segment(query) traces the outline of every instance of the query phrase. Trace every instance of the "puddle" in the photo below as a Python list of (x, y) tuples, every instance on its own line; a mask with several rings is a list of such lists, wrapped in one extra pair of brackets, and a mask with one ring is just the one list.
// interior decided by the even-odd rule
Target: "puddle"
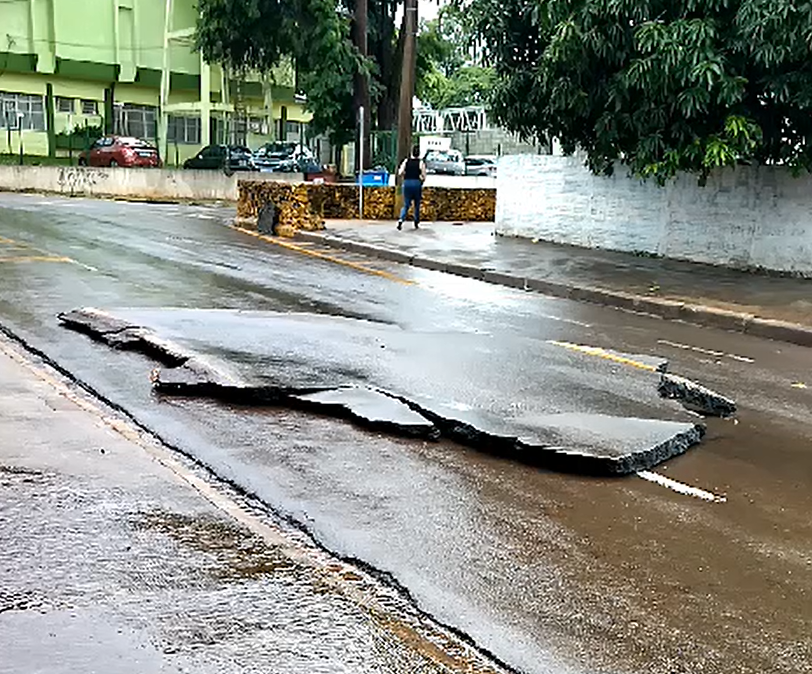
[(136, 529), (156, 531), (165, 534), (178, 544), (191, 550), (208, 554), (214, 563), (209, 570), (217, 579), (225, 581), (255, 580), (270, 575), (293, 573), (298, 569), (290, 560), (257, 537), (233, 523), (219, 518), (203, 515), (187, 515), (176, 513), (155, 511), (137, 514), (132, 521)]

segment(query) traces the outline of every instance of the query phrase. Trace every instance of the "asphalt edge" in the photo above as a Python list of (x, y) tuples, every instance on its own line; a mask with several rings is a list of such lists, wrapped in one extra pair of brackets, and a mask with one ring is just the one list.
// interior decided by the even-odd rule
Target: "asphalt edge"
[(556, 297), (602, 305), (636, 313), (648, 314), (667, 320), (680, 321), (808, 347), (812, 347), (812, 327), (790, 322), (759, 317), (750, 313), (732, 311), (709, 306), (594, 287), (560, 283), (544, 279), (530, 278), (520, 275), (501, 272), (462, 263), (443, 261), (390, 248), (346, 239), (322, 233), (298, 231), (295, 238), (377, 258), (482, 281), (496, 285), (536, 292)]

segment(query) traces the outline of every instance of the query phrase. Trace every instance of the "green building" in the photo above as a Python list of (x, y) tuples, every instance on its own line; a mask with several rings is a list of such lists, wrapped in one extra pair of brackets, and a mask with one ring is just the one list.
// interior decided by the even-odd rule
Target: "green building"
[(81, 150), (94, 127), (110, 133), (140, 137), (157, 142), (166, 164), (178, 164), (210, 143), (237, 142), (255, 148), (272, 139), (300, 140), (309, 119), (301, 98), (295, 95), (294, 67), (280, 67), (272, 76), (236, 81), (218, 66), (206, 64), (191, 46), (196, 17), (195, 0), (1, 0), (0, 9), (0, 152), (19, 153), (21, 144), (25, 154), (58, 156)]

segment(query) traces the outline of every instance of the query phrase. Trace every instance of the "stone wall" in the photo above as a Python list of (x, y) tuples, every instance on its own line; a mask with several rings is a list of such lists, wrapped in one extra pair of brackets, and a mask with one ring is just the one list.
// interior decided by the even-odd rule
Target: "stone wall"
[[(35, 166), (10, 166), (0, 165), (0, 191), (20, 191), (43, 192), (82, 196), (116, 197), (162, 201), (207, 201), (211, 200), (236, 201), (238, 197), (237, 184), (239, 179), (245, 179), (245, 174), (228, 176), (218, 171), (202, 171), (175, 169), (147, 169)], [(251, 174), (251, 180), (297, 181), (303, 177), (299, 174)]]
[[(243, 181), (239, 183), (239, 199), (237, 209), (237, 224), (247, 227), (256, 227), (260, 210), (269, 202), (276, 206), (280, 234), (290, 235), (297, 229), (316, 229), (324, 219), (358, 219), (358, 186), (350, 184), (317, 184), (311, 183), (292, 186), (271, 182)], [(471, 189), (424, 187), (421, 208), (421, 220), (429, 221), (493, 222), (495, 215), (496, 190), (492, 188)], [(396, 187), (364, 187), (364, 220), (394, 220), (396, 216)]]
[(704, 188), (698, 185), (696, 176), (682, 175), (663, 188), (628, 177), (623, 167), (611, 178), (594, 176), (584, 167), (582, 158), (518, 154), (500, 159), (497, 181), (496, 231), (500, 234), (538, 239), (586, 247), (642, 253), (739, 268), (760, 268), (812, 276), (812, 176), (793, 177), (787, 170), (775, 167), (740, 167), (713, 172)]

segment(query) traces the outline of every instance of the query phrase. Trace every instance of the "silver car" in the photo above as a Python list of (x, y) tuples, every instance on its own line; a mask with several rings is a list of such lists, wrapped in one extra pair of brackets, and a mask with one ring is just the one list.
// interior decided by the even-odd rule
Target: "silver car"
[(452, 149), (450, 150), (429, 150), (425, 155), (424, 160), (428, 173), (462, 176), (466, 174), (466, 166), (461, 152)]
[(466, 170), (466, 174), (470, 176), (480, 176), (495, 177), (497, 168), (495, 157), (482, 155), (483, 156), (469, 156), (465, 158)]

